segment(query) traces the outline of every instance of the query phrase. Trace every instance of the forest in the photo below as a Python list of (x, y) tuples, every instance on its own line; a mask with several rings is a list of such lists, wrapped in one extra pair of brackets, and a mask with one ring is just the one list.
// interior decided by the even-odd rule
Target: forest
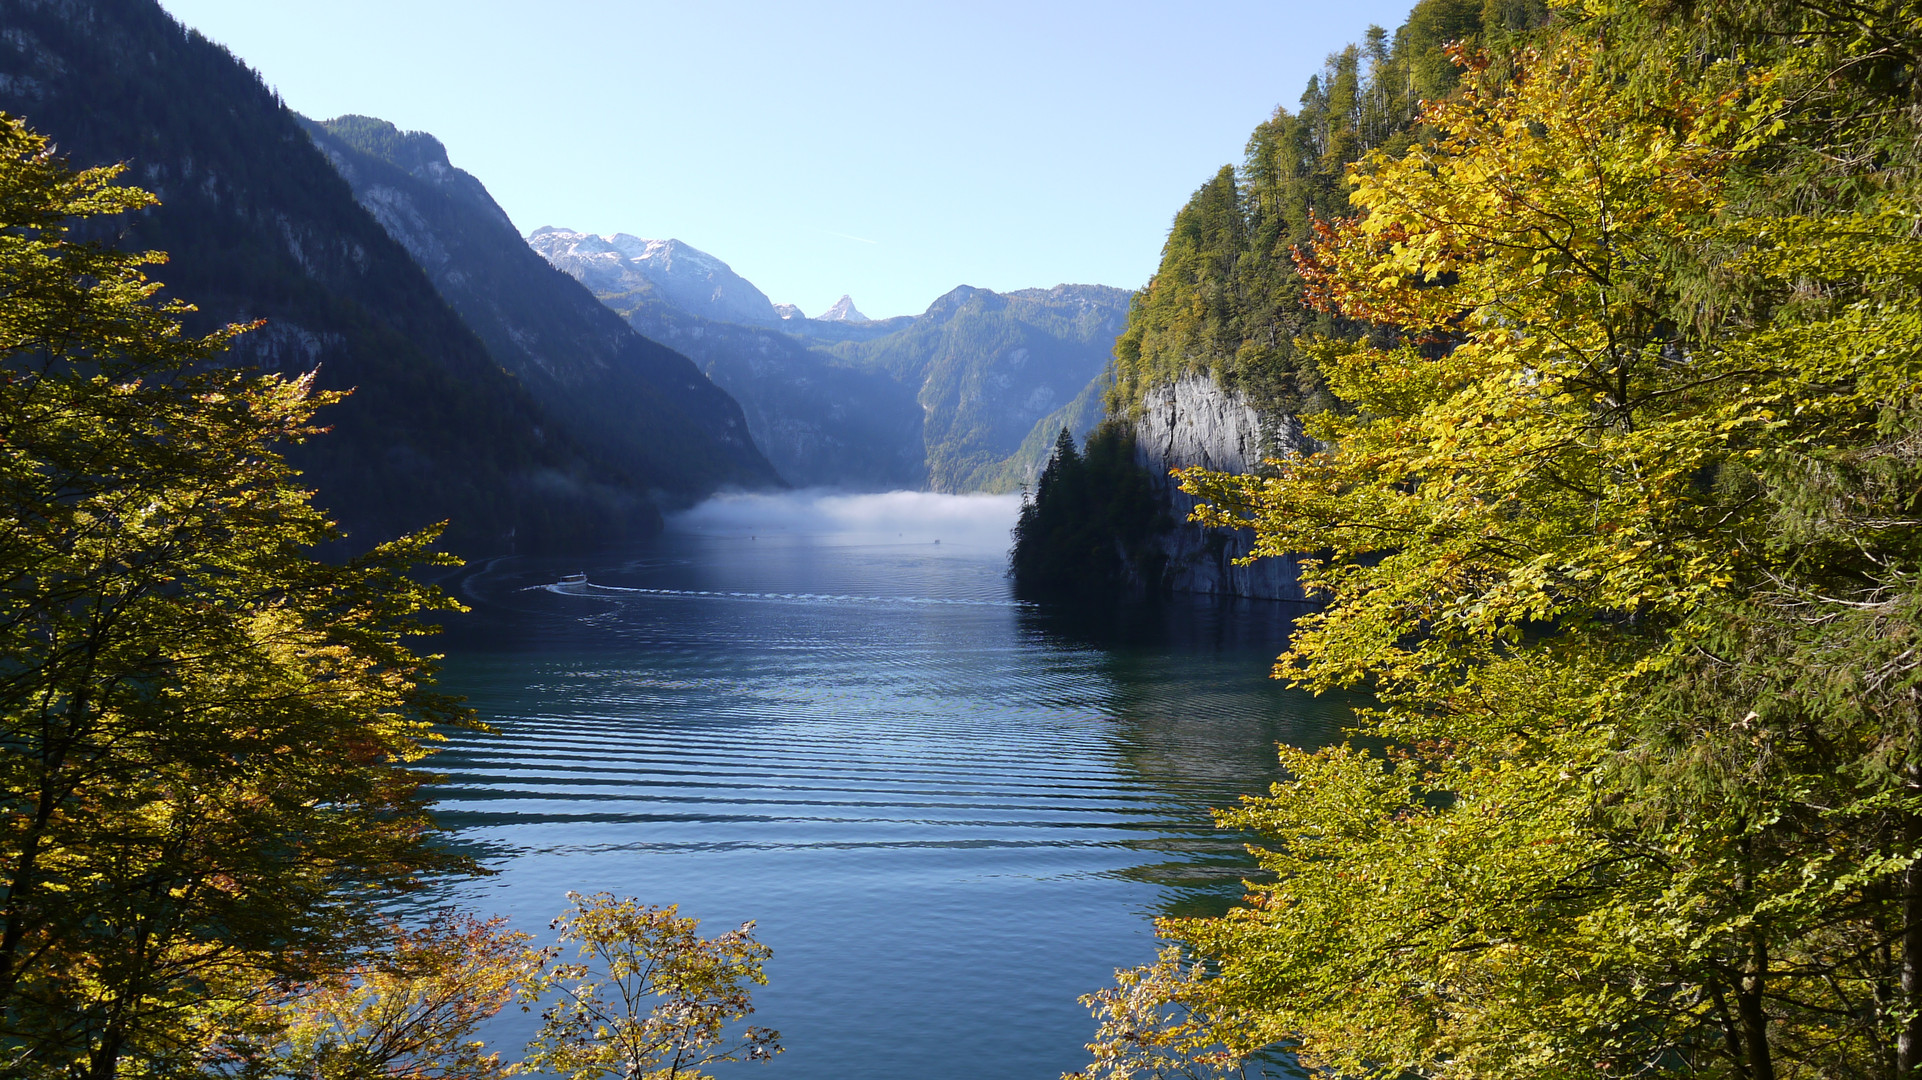
[[(1319, 450), (1278, 455), (1260, 474), (1184, 473), (1203, 524), (1253, 530), (1257, 557), (1310, 552), (1305, 578), (1321, 605), (1301, 621), (1274, 675), (1313, 690), (1359, 689), (1374, 697), (1338, 746), (1281, 751), (1290, 778), (1220, 818), (1255, 835), (1266, 878), (1226, 917), (1163, 920), (1169, 950), (1087, 1001), (1103, 1024), (1088, 1077), (1232, 1073), (1278, 1048), (1327, 1076), (1913, 1077), (1922, 1063), (1922, 453), (1917, 73), (1922, 11), (1915, 4), (1711, 0), (1660, 4), (1563, 3), (1508, 21), (1500, 4), (1444, 49), (1450, 76), (1401, 51), (1444, 5), (1422, 4), (1388, 50), (1378, 32), (1251, 141), (1249, 168), (1221, 174), (1182, 213), (1117, 352), (1116, 406), (1181, 362), (1302, 413)], [(1343, 155), (1344, 199), (1316, 191), (1324, 167), (1303, 146)]]

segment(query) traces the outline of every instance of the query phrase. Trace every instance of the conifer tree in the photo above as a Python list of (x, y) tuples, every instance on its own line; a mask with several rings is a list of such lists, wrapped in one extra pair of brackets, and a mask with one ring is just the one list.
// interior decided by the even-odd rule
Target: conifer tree
[(1159, 593), (1162, 566), (1146, 541), (1169, 526), (1145, 469), (1136, 462), (1133, 438), (1120, 425), (1105, 422), (1089, 434), (1084, 452), (1078, 452), (1070, 431), (1062, 429), (1032, 498), (1025, 500), (1014, 534), (1011, 567), (1018, 588), (1032, 594), (1060, 594), (1112, 600), (1120, 595)]

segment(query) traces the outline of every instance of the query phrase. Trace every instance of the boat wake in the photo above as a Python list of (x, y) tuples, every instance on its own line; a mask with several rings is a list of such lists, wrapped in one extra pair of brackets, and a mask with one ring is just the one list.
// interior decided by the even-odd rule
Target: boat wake
[(871, 596), (840, 594), (782, 593), (641, 588), (601, 585), (571, 577), (562, 581), (529, 587), (562, 595), (617, 599), (623, 596), (673, 597), (770, 602), (884, 605), (927, 605), (1015, 609), (1031, 607), (1030, 603), (1016, 600), (964, 599), (909, 596)]

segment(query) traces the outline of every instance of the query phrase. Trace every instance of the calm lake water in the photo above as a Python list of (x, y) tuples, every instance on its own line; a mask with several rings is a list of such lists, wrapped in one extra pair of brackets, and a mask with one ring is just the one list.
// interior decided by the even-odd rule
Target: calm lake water
[[(571, 891), (604, 890), (680, 907), (714, 933), (751, 918), (773, 953), (755, 1022), (781, 1030), (788, 1051), (770, 1064), (726, 1069), (724, 1075), (781, 1080), (888, 1078), (1048, 1080), (1083, 1065), (1094, 1023), (1075, 999), (1153, 955), (1155, 915), (1219, 910), (1238, 897), (1249, 866), (1239, 838), (1214, 831), (1207, 812), (1273, 781), (1275, 742), (1321, 744), (1345, 721), (1345, 707), (1285, 689), (1264, 677), (1295, 612), (1283, 604), (1192, 601), (1133, 618), (1034, 607), (1011, 599), (1004, 558), (1014, 500), (916, 495), (824, 499), (804, 495), (718, 501), (682, 519), (657, 544), (580, 563), (510, 559), (472, 568), (454, 586), (475, 609), (444, 639), (446, 688), (466, 695), (498, 733), (462, 736), (439, 757), (441, 819), (499, 874), (453, 887), (451, 900), (540, 932)], [(511, 1054), (532, 1024), (516, 1015), (496, 1024), (496, 1043)], [(580, 569), (591, 586), (542, 588)]]

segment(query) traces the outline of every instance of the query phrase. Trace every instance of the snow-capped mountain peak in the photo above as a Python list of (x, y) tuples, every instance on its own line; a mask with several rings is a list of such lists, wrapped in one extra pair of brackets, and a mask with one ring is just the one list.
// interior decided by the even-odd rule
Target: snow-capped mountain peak
[(850, 296), (845, 294), (826, 311), (815, 318), (821, 321), (833, 321), (866, 322), (870, 320), (856, 308)]
[(577, 278), (598, 294), (625, 293), (650, 286), (679, 308), (715, 320), (756, 325), (778, 325), (782, 319), (764, 293), (736, 273), (723, 261), (677, 239), (647, 239), (624, 233), (606, 234), (583, 233), (549, 226), (536, 230), (527, 242), (551, 264)]

